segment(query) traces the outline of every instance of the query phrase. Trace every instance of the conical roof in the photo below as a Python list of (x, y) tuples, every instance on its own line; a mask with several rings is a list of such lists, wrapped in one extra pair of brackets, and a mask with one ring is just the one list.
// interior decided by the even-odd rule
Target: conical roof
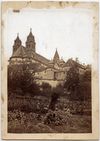
[(59, 56), (57, 49), (56, 50), (56, 51), (54, 55), (53, 61), (55, 61), (59, 60), (60, 57)]
[(19, 37), (19, 34), (17, 34), (17, 36), (15, 40), (16, 45), (17, 44), (21, 44), (21, 41)]
[(35, 40), (34, 37), (32, 33), (32, 29), (30, 27), (30, 32), (28, 36), (27, 37), (27, 41), (34, 41)]

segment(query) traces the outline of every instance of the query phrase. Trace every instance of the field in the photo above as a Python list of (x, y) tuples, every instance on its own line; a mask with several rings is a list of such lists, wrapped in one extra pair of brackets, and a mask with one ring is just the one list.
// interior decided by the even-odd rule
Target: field
[(56, 104), (56, 108), (54, 111), (50, 111), (49, 108), (50, 98), (49, 98), (45, 96), (36, 96), (32, 97), (28, 96), (12, 96), (8, 98), (8, 132), (11, 133), (88, 133), (92, 132), (91, 129), (91, 113), (89, 105), (91, 105), (90, 104), (86, 102), (84, 103), (83, 104), (78, 101), (70, 102), (68, 101), (67, 97), (60, 97), (57, 102)]

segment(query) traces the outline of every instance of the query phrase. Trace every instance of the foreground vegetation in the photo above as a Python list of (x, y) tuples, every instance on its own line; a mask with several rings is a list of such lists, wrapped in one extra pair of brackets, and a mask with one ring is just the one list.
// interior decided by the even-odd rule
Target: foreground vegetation
[[(86, 133), (91, 132), (91, 118), (90, 114), (86, 114), (86, 113), (81, 115), (80, 112), (81, 109), (77, 109), (78, 113), (75, 111), (71, 110), (70, 112), (69, 108), (71, 104), (71, 102), (69, 106), (69, 101), (68, 101), (65, 96), (63, 101), (63, 98), (61, 98), (57, 101), (60, 101), (56, 104), (56, 108), (55, 111), (48, 111), (48, 109), (50, 101), (51, 100), (44, 96), (36, 96), (33, 98), (20, 96), (18, 97), (12, 97), (9, 101), (8, 124), (8, 132), (13, 133), (46, 133), (50, 132), (57, 133), (57, 132), (64, 133), (62, 132), (69, 133)], [(76, 105), (76, 101), (73, 105), (73, 108), (71, 107), (72, 109), (76, 110), (75, 109), (74, 107), (79, 107), (79, 103), (77, 100), (77, 106)], [(84, 106), (88, 108), (88, 104), (85, 103)], [(48, 117), (47, 119), (46, 121), (46, 117)]]
[[(92, 132), (91, 129), (91, 75), (91, 71), (89, 70), (85, 71), (85, 73), (80, 75), (77, 66), (72, 66), (67, 74), (65, 83), (63, 85), (59, 85), (55, 88), (52, 88), (49, 84), (45, 83), (41, 85), (37, 84), (35, 80), (36, 80), (34, 73), (35, 73), (35, 69), (33, 65), (28, 66), (24, 64), (20, 66), (13, 66), (8, 68), (8, 132), (11, 133), (88, 133)], [(29, 68), (30, 66), (33, 71), (29, 72)], [(37, 67), (39, 66), (34, 65)]]

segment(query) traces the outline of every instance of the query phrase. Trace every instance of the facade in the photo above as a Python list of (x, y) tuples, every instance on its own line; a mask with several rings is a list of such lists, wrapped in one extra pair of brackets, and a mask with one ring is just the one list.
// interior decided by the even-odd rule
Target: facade
[(70, 59), (66, 62), (62, 59), (59, 56), (57, 49), (56, 50), (54, 56), (52, 60), (47, 59), (41, 55), (36, 52), (36, 44), (35, 39), (32, 33), (32, 30), (30, 30), (30, 32), (28, 36), (27, 37), (25, 48), (22, 44), (22, 41), (20, 39), (18, 34), (17, 37), (14, 42), (13, 48), (13, 52), (12, 55), (9, 60), (9, 65), (16, 65), (20, 64), (24, 62), (28, 64), (33, 63), (38, 64), (38, 68), (36, 72), (35, 71), (35, 76), (38, 82), (40, 83), (44, 82), (48, 83), (53, 87), (60, 83), (63, 83), (66, 77), (68, 71), (72, 65), (76, 63), (78, 65), (79, 71), (81, 74), (84, 73), (85, 69), (85, 67), (72, 59)]

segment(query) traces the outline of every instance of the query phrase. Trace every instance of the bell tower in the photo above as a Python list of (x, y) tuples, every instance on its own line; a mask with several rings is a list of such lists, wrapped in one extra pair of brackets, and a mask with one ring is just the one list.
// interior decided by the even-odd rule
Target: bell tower
[(20, 47), (22, 43), (19, 37), (19, 33), (18, 32), (17, 37), (14, 41), (13, 49), (13, 53)]
[(53, 62), (56, 63), (58, 62), (60, 58), (58, 52), (56, 48), (56, 51), (54, 55)]
[(32, 51), (36, 52), (35, 51), (35, 47), (36, 43), (35, 44), (35, 39), (32, 33), (32, 29), (30, 27), (30, 32), (28, 36), (27, 35), (26, 46), (27, 50)]

